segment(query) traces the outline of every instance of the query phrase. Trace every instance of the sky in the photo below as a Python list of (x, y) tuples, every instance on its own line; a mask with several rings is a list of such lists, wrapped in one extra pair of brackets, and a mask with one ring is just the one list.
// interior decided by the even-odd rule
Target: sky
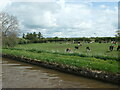
[(115, 36), (117, 28), (118, 28), (118, 2), (97, 2), (95, 1), (87, 2), (87, 0), (82, 1), (82, 0), (58, 0), (54, 0), (43, 2), (34, 1), (30, 2), (14, 2), (8, 1), (3, 0), (2, 4), (0, 4), (0, 11), (3, 11), (8, 13), (17, 17), (18, 20), (20, 25), (20, 31), (22, 36), (22, 33), (35, 32), (40, 32), (42, 33), (44, 37), (89, 37), (111, 37)]

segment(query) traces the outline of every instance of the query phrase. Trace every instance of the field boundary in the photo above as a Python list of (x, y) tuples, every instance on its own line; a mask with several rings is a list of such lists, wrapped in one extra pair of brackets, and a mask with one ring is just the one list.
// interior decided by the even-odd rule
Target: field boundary
[(85, 77), (92, 79), (94, 79), (110, 83), (117, 84), (119, 85), (120, 78), (120, 74), (118, 74), (108, 73), (103, 71), (99, 71), (87, 69), (75, 67), (72, 67), (68, 65), (66, 66), (62, 64), (60, 64), (53, 62), (49, 62), (40, 60), (32, 59), (24, 57), (21, 57), (13, 55), (6, 54), (2, 54), (2, 57), (11, 59), (27, 63), (32, 64), (39, 66), (40, 66), (51, 69), (57, 70), (63, 72), (72, 74)]

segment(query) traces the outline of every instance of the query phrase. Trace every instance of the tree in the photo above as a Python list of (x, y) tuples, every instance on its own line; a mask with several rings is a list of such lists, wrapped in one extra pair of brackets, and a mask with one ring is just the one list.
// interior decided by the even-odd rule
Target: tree
[(38, 37), (39, 39), (44, 37), (42, 35), (40, 31), (38, 34)]
[(24, 32), (22, 38), (25, 38), (25, 35)]
[(35, 40), (37, 37), (37, 36), (36, 32), (33, 32), (33, 36)]
[(26, 39), (31, 40), (35, 39), (34, 38), (33, 34), (31, 33), (27, 33), (26, 38)]
[(54, 36), (54, 39), (58, 39), (60, 38), (56, 36), (55, 38)]
[(1, 12), (0, 13), (0, 32), (2, 33), (2, 37), (3, 41), (2, 39), (3, 43), (2, 41), (4, 47), (4, 45), (7, 46), (14, 46), (16, 42), (17, 38), (18, 30), (19, 30), (19, 26), (18, 21), (16, 17), (8, 14), (9, 13)]

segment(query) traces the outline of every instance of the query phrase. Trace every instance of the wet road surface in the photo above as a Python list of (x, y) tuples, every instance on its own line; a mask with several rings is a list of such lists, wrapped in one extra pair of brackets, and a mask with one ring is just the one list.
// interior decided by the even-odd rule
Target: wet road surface
[[(37, 66), (28, 64), (27, 63), (19, 62), (14, 60), (3, 58), (2, 63), (0, 59), (0, 61), (2, 65), (2, 84), (3, 88), (116, 88), (119, 86), (111, 84), (98, 81), (89, 79), (82, 77), (72, 75), (53, 70), (44, 68), (42, 67)], [(0, 77), (1, 79), (1, 75)]]

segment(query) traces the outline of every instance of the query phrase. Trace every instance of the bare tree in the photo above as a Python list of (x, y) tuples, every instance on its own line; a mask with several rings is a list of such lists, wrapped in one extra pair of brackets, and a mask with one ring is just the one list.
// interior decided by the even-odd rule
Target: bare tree
[[(2, 41), (3, 45), (12, 46), (13, 46), (11, 43), (17, 42), (13, 40), (16, 40), (15, 38), (17, 38), (18, 30), (19, 30), (19, 26), (18, 21), (16, 17), (8, 14), (9, 13), (1, 12), (0, 13), (0, 32), (3, 40)], [(13, 39), (12, 41), (8, 40), (12, 38)]]
[(19, 31), (17, 31), (19, 28), (18, 22), (16, 17), (15, 17), (11, 15), (11, 16), (8, 14), (4, 12), (0, 12), (0, 21), (1, 25), (0, 29), (2, 32), (3, 37), (4, 36), (8, 36), (12, 33), (16, 33)]

